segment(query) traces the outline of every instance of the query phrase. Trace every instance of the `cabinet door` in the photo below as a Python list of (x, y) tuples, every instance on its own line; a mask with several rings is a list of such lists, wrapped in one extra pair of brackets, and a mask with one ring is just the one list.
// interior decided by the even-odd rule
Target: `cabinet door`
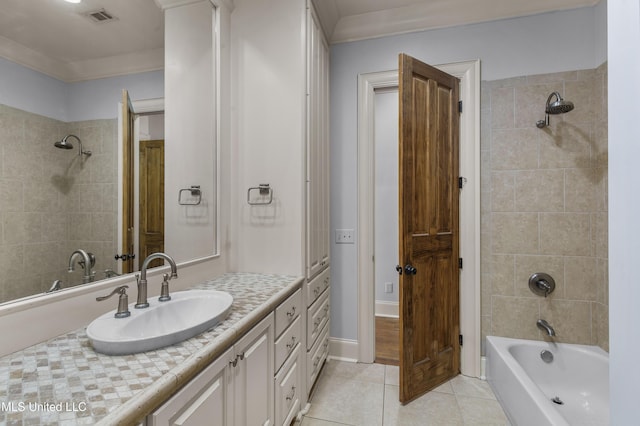
[(308, 75), (307, 82), (308, 86), (307, 161), (307, 277), (309, 279), (324, 269), (329, 263), (329, 246), (330, 240), (329, 215), (329, 48), (314, 10), (311, 6), (307, 16), (308, 30), (307, 35)]
[(236, 343), (235, 347), (237, 363), (233, 370), (235, 394), (235, 424), (240, 426), (265, 425), (274, 425), (274, 324), (274, 315), (271, 313)]
[(148, 426), (163, 426), (167, 425), (184, 426), (199, 426), (203, 425), (220, 426), (232, 424), (233, 418), (232, 389), (229, 358), (232, 358), (233, 348), (231, 348), (204, 370), (169, 400), (148, 417)]

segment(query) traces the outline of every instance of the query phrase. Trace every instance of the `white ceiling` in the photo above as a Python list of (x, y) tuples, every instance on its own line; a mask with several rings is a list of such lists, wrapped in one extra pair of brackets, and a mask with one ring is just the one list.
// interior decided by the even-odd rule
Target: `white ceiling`
[[(84, 0), (79, 4), (68, 3), (63, 0), (0, 0), (0, 56), (65, 81), (77, 81), (159, 69), (163, 68), (164, 25), (162, 11), (153, 0)], [(313, 0), (315, 4), (331, 43), (336, 43), (435, 28), (439, 28), (594, 5), (600, 0)], [(103, 8), (118, 19), (108, 23), (95, 23), (81, 14)]]

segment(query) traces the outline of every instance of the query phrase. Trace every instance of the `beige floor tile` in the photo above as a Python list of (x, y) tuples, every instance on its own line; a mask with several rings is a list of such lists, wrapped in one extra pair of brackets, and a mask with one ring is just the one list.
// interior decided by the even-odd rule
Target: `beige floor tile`
[(296, 425), (303, 426), (351, 426), (353, 425), (348, 425), (344, 423), (337, 423), (323, 420), (306, 417), (301, 421), (303, 422), (299, 423), (296, 423)]
[(465, 426), (505, 426), (510, 424), (499, 403), (495, 400), (491, 400), (480, 398), (469, 397), (456, 395)]
[(355, 380), (373, 383), (384, 384), (385, 378), (385, 365), (379, 364), (375, 364), (355, 363), (330, 360), (324, 365), (322, 375), (351, 380)]
[(319, 380), (317, 388), (312, 397), (310, 410), (305, 417), (359, 426), (367, 426), (382, 425), (384, 385), (365, 381), (344, 379), (340, 377), (333, 377), (325, 372)]
[(458, 375), (449, 382), (451, 385), (455, 394), (459, 396), (488, 399), (496, 399), (494, 394), (489, 385), (488, 382), (475, 378), (467, 377), (462, 375)]
[(311, 408), (299, 426), (335, 426), (342, 425), (363, 426), (382, 425), (386, 426), (441, 425), (477, 426), (482, 425), (509, 425), (507, 419), (489, 386), (485, 381), (460, 375), (436, 388), (432, 391), (404, 406), (399, 403), (399, 370), (397, 366), (387, 366), (375, 364), (357, 364), (332, 360), (326, 364), (311, 399)]
[(390, 385), (399, 386), (399, 367), (397, 366), (386, 365), (385, 372), (385, 377), (384, 384), (386, 385)]
[(398, 400), (398, 386), (385, 385), (384, 418), (383, 424), (386, 426), (402, 426), (459, 425), (463, 425), (463, 419), (459, 409), (455, 395), (439, 392), (430, 392), (406, 405), (402, 406)]

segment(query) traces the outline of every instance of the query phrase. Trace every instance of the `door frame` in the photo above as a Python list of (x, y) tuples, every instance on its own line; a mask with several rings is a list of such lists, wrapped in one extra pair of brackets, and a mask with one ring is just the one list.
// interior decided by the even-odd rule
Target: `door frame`
[[(460, 197), (460, 236), (460, 256), (465, 260), (460, 277), (460, 330), (465, 339), (461, 351), (461, 373), (468, 376), (481, 377), (481, 343), (480, 266), (480, 59), (434, 66), (460, 79), (460, 96), (463, 103), (463, 111), (460, 117), (460, 176), (466, 178)], [(358, 292), (358, 362), (372, 363), (375, 357), (375, 329), (374, 324), (375, 308), (374, 267), (374, 120), (375, 89), (398, 88), (398, 70), (358, 74), (358, 222), (357, 243), (358, 274), (357, 278)]]
[[(123, 114), (122, 112), (123, 102), (118, 102), (118, 141), (117, 145), (118, 151), (117, 155), (118, 171), (118, 180), (117, 184), (118, 192), (118, 206), (117, 229), (123, 230), (123, 181), (125, 177), (123, 159)], [(149, 114), (164, 113), (165, 109), (164, 98), (155, 98), (149, 99), (131, 101), (131, 109), (134, 116)], [(139, 145), (139, 121), (134, 117), (133, 142), (134, 146)], [(119, 251), (122, 246), (123, 242), (123, 236), (121, 230), (118, 234), (118, 238), (117, 245)], [(134, 223), (138, 224), (139, 218), (137, 208), (134, 207)], [(136, 230), (134, 233), (134, 246), (137, 250), (139, 243)], [(142, 261), (136, 258), (134, 261), (134, 271), (138, 269)], [(128, 178), (134, 179), (134, 187), (138, 186), (138, 177), (136, 171), (133, 176)], [(118, 262), (117, 272), (121, 272), (121, 264)], [(139, 201), (134, 195), (134, 205)], [(136, 154), (133, 161), (138, 161), (138, 157)], [(134, 194), (137, 194), (138, 190), (134, 190)]]

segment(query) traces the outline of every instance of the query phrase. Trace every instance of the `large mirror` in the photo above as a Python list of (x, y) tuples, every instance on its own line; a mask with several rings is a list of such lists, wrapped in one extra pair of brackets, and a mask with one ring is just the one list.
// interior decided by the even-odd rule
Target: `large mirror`
[[(82, 0), (79, 4), (61, 0), (3, 0), (0, 19), (0, 303), (47, 292), (58, 284), (62, 289), (107, 278), (123, 271), (121, 262), (113, 256), (125, 254), (118, 245), (123, 231), (118, 229), (122, 173), (118, 106), (124, 89), (128, 89), (132, 100), (161, 98), (163, 94), (163, 13), (152, 0)], [(162, 140), (162, 116), (142, 114), (136, 122), (136, 140)], [(152, 144), (138, 143), (135, 148), (152, 150)], [(87, 277), (87, 263), (95, 262), (90, 269), (96, 273)], [(68, 272), (70, 262), (76, 271)]]

